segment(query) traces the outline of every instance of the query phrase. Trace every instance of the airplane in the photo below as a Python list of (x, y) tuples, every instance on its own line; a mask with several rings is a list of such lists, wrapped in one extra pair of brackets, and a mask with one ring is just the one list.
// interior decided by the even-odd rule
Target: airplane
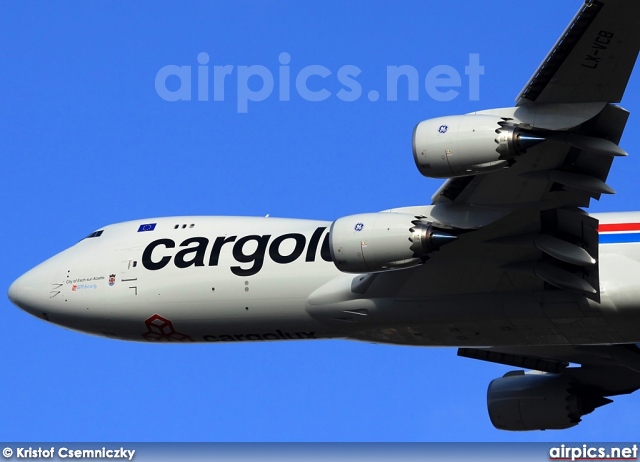
[(460, 356), (519, 368), (490, 382), (486, 398), (489, 416), (495, 428), (515, 431), (571, 428), (594, 409), (612, 402), (611, 397), (640, 389), (640, 287), (635, 280), (640, 271), (640, 212), (587, 214), (590, 201), (615, 191), (605, 183), (614, 158), (628, 155), (619, 145), (629, 114), (620, 104), (640, 49), (640, 2), (633, 0), (587, 0), (518, 96), (515, 106), (427, 120), (417, 124), (412, 135), (413, 158), (419, 171), (426, 177), (446, 179), (428, 204), (342, 217), (332, 222), (265, 217), (228, 217), (194, 216), (150, 218), (105, 226), (22, 275), (9, 288), (8, 297), (15, 305), (34, 316), (69, 329), (115, 339), (149, 342), (199, 342), (220, 343), (338, 338), (400, 345), (457, 347)]

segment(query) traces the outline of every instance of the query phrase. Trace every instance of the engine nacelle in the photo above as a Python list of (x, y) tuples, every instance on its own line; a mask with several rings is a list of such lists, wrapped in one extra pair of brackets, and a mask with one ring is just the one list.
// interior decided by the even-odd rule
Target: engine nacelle
[(508, 167), (515, 157), (525, 152), (527, 148), (544, 141), (544, 139), (524, 133), (516, 126), (497, 116), (470, 114), (437, 118), (420, 122), (415, 128), (413, 134), (413, 154), (416, 165), (424, 176), (435, 178), (445, 178), (471, 175), (488, 172)]
[(427, 255), (446, 243), (456, 239), (454, 235), (435, 229), (430, 223), (412, 215), (399, 213), (382, 212), (376, 213), (354, 215), (338, 219), (331, 225), (329, 243), (333, 262), (339, 270), (348, 273), (356, 273), (377, 272), (417, 266), (425, 262)]
[(526, 374), (522, 371), (516, 371), (507, 374), (503, 377), (493, 380), (488, 387), (487, 398), (488, 411), (492, 423), (497, 429), (516, 431), (556, 429), (565, 429), (577, 425), (581, 420), (582, 416), (612, 401), (600, 396), (593, 396), (582, 393), (571, 385), (566, 377), (562, 375), (541, 373), (537, 374)]

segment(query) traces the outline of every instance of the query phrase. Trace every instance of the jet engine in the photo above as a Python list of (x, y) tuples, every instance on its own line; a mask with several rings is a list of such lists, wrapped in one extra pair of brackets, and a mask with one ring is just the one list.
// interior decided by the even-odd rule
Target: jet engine
[(498, 116), (470, 114), (466, 115), (435, 118), (421, 122), (415, 128), (413, 134), (413, 156), (419, 171), (425, 176), (435, 178), (445, 178), (465, 176), (488, 172), (508, 167), (518, 155), (523, 154), (529, 148), (545, 140), (544, 139), (522, 131), (519, 127)]
[(516, 431), (556, 429), (565, 429), (575, 426), (581, 421), (581, 417), (591, 412), (596, 408), (612, 401), (604, 397), (586, 393), (578, 387), (572, 385), (567, 377), (563, 375), (542, 373), (525, 374), (524, 371), (513, 371), (491, 382), (488, 388), (487, 397), (488, 412), (492, 423), (497, 429)]
[(441, 246), (456, 239), (455, 235), (435, 228), (433, 224), (420, 217), (399, 213), (383, 212), (348, 216), (338, 219), (331, 225), (329, 243), (332, 259), (339, 270), (349, 273), (377, 272), (417, 266), (425, 262), (428, 254), (436, 250)]

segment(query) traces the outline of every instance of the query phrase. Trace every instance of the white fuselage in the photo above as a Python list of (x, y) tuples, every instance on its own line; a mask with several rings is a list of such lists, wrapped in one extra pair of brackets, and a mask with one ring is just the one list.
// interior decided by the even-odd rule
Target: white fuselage
[[(545, 299), (542, 293), (495, 294), (491, 292), (405, 300), (396, 297), (401, 279), (386, 274), (384, 284), (371, 285), (372, 275), (351, 275), (339, 272), (331, 261), (327, 238), (331, 222), (288, 219), (237, 217), (175, 217), (143, 220), (110, 225), (27, 272), (10, 287), (9, 296), (18, 306), (38, 317), (72, 329), (118, 339), (152, 341), (232, 342), (343, 337), (380, 342), (419, 345), (534, 345), (632, 343), (640, 342), (640, 287), (634, 275), (640, 274), (640, 234), (640, 229), (631, 232), (613, 231), (600, 247), (600, 281), (601, 303), (578, 301), (573, 296)], [(599, 223), (640, 223), (640, 213), (598, 214)], [(389, 272), (419, 271), (414, 269)]]

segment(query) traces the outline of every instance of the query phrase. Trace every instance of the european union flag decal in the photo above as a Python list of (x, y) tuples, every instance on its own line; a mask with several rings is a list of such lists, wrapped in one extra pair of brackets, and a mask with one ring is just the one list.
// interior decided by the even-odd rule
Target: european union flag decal
[(138, 232), (141, 232), (152, 231), (155, 229), (156, 225), (156, 223), (152, 223), (150, 224), (144, 224), (139, 226)]

